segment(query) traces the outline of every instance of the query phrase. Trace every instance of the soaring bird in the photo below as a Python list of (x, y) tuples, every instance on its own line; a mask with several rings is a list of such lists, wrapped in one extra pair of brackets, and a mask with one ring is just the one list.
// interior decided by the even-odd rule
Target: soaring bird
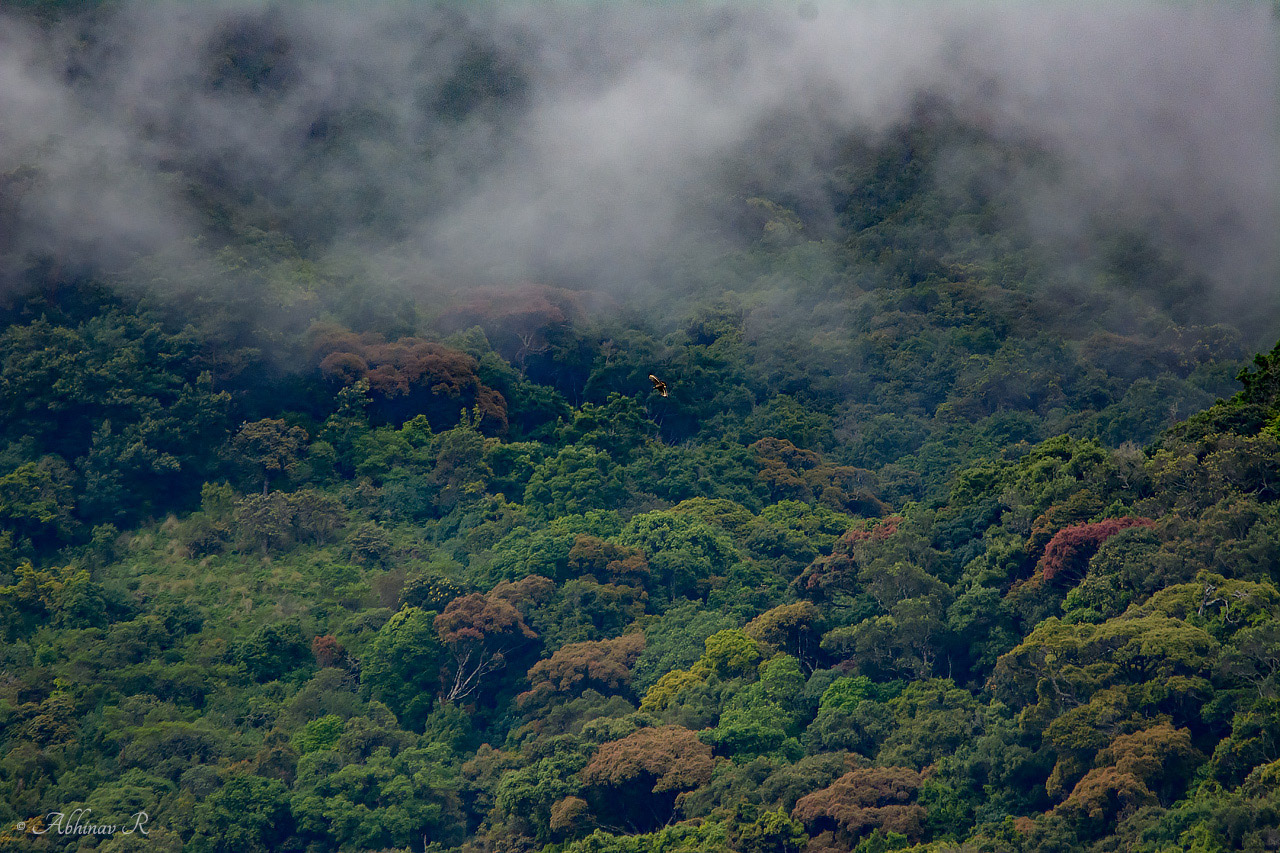
[(668, 397), (668, 391), (666, 383), (661, 380), (653, 374), (649, 374), (649, 378), (653, 385), (653, 390), (664, 397)]

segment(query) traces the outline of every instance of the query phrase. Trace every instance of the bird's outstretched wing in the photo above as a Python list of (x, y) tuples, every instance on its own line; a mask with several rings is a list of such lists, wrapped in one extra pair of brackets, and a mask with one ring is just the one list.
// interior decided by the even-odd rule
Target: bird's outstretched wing
[(661, 380), (653, 374), (649, 374), (649, 378), (652, 382), (654, 391), (664, 397), (668, 396), (668, 391), (666, 383)]

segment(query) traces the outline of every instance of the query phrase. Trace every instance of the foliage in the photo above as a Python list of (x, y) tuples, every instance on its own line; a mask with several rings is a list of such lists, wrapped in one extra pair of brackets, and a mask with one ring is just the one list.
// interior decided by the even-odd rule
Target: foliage
[(332, 328), (319, 331), (312, 347), (319, 358), (319, 370), (328, 382), (340, 388), (365, 381), (372, 396), (374, 412), (383, 420), (399, 424), (423, 413), (436, 429), (456, 422), (456, 412), (476, 409), (480, 420), (488, 419), (500, 431), (507, 426), (507, 405), (501, 394), (480, 382), (477, 360), (466, 354), (437, 343), (417, 338), (403, 338), (387, 343), (371, 335), (359, 336), (346, 330)]
[[(811, 177), (830, 204), (775, 191), (754, 169), (729, 168), (705, 198), (726, 233), (682, 237), (643, 294), (610, 301), (574, 282), (457, 282), (461, 296), (391, 296), (382, 283), (353, 281), (279, 202), (173, 164), (172, 184), (198, 197), (220, 234), (204, 246), (172, 246), (109, 277), (82, 264), (20, 257), (0, 238), (0, 847), (65, 848), (12, 829), (63, 808), (88, 807), (105, 819), (147, 810), (158, 849), (543, 853), (819, 853), (831, 851), (1272, 849), (1280, 808), (1280, 345), (1246, 365), (1239, 331), (1204, 323), (1188, 272), (1134, 235), (1109, 234), (1102, 266), (1064, 269), (1026, 228), (1009, 194), (1044, 168), (1047, 154), (924, 102), (898, 125), (835, 143)], [(429, 158), (439, 120), (480, 134), (472, 113), (519, 99), (522, 72), (476, 43), (450, 74), (415, 77), (413, 101), (431, 105), (419, 152)], [(291, 39), (260, 39), (246, 22), (211, 47), (210, 91), (287, 99)], [(316, 121), (314, 141), (369, 153), (380, 107)], [(0, 220), (26, 181), (21, 170), (0, 175)], [(972, 163), (1004, 164), (955, 186)], [(118, 837), (95, 842), (104, 851), (137, 846)]]
[(667, 822), (678, 806), (680, 792), (691, 790), (710, 781), (713, 763), (710, 749), (699, 741), (695, 733), (677, 726), (641, 729), (622, 739), (602, 745), (581, 774), (599, 819), (635, 830), (653, 829)]
[(826, 788), (801, 798), (793, 810), (793, 815), (813, 831), (834, 831), (841, 835), (855, 838), (870, 829), (877, 829), (917, 838), (921, 835), (925, 809), (914, 801), (922, 782), (918, 774), (906, 768), (886, 767), (853, 769)]
[(412, 726), (424, 719), (431, 708), (438, 690), (439, 661), (442, 651), (435, 629), (433, 612), (414, 607), (405, 607), (399, 611), (380, 628), (372, 645), (362, 661), (361, 678), (363, 687), (374, 697), (387, 704), (404, 723)]

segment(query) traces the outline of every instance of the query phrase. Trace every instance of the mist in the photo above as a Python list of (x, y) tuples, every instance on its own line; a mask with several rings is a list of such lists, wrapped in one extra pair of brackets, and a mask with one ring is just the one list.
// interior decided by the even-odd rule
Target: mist
[[(926, 95), (996, 138), (1031, 143), (1052, 155), (1055, 168), (1019, 178), (1016, 216), (1036, 237), (1087, 269), (1096, 250), (1089, 242), (1094, 223), (1114, 220), (1141, 231), (1204, 278), (1207, 297), (1243, 322), (1280, 291), (1280, 127), (1276, 16), (1263, 3), (1130, 3), (1081, 7), (1077, 4), (901, 3), (371, 5), (227, 2), (192, 4), (111, 4), (50, 28), (7, 14), (0, 18), (0, 244), (10, 278), (41, 257), (112, 275), (147, 254), (178, 246), (197, 253), (227, 238), (227, 210), (247, 211), (291, 236), (308, 258), (354, 260), (361, 274), (434, 299), (469, 287), (530, 281), (625, 296), (681, 285), (660, 271), (676, 246), (732, 244), (722, 205), (744, 186), (797, 205), (815, 236), (834, 218), (823, 174), (849, 138), (873, 141), (909, 120)], [(954, 173), (973, 173), (960, 150)], [(724, 186), (730, 163), (737, 186)]]

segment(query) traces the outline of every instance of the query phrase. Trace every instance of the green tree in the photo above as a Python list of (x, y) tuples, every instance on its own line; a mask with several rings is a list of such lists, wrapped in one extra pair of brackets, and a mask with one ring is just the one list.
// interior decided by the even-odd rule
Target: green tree
[(681, 597), (703, 597), (717, 576), (723, 576), (741, 557), (724, 533), (694, 516), (667, 511), (656, 511), (636, 515), (629, 521), (617, 540), (620, 544), (640, 549), (648, 560), (656, 587), (652, 594), (663, 590), (671, 603)]
[(236, 658), (254, 680), (261, 682), (278, 680), (308, 671), (312, 662), (309, 646), (298, 626), (294, 624), (273, 625), (269, 624), (261, 627), (237, 646)]
[(217, 463), (215, 449), (226, 435), (226, 412), (231, 396), (213, 389), (213, 378), (198, 367), (199, 344), (191, 333), (167, 334), (152, 318), (130, 314), (118, 308), (106, 308), (86, 319), (57, 321), (57, 310), (29, 323), (8, 325), (0, 335), (0, 431), (8, 441), (23, 442), (28, 449), (26, 462), (53, 455), (69, 462), (86, 481), (79, 507), (81, 518), (91, 523), (128, 521), (156, 505), (185, 500)]
[(707, 638), (703, 655), (694, 668), (724, 678), (738, 677), (753, 673), (762, 656), (758, 643), (741, 630), (737, 629), (721, 630)]
[[(538, 744), (528, 766), (505, 773), (495, 790), (495, 811), (502, 816), (502, 823), (493, 830), (509, 836), (513, 834), (528, 838), (537, 843), (548, 843), (561, 830), (574, 822), (566, 812), (571, 806), (565, 800), (577, 797), (582, 788), (575, 775), (589, 763), (581, 743), (571, 737), (559, 736)], [(583, 816), (579, 815), (576, 822), (581, 822)]]
[(798, 757), (800, 750), (799, 742), (794, 738), (807, 711), (801, 698), (805, 681), (796, 657), (781, 654), (759, 665), (759, 681), (739, 689), (726, 700), (716, 727), (705, 738), (724, 754), (742, 758), (785, 750)]
[(301, 427), (288, 425), (283, 419), (267, 419), (243, 423), (233, 438), (232, 445), (242, 461), (259, 475), (262, 481), (262, 495), (267, 496), (271, 479), (275, 475), (289, 473), (298, 464), (300, 452), (309, 438)]
[(193, 818), (194, 832), (190, 842), (191, 848), (199, 853), (229, 853), (241, 851), (248, 853), (264, 853), (277, 848), (292, 836), (294, 827), (287, 789), (281, 782), (250, 775), (235, 775), (221, 788), (196, 805)]
[(292, 521), (299, 538), (320, 545), (330, 541), (334, 534), (346, 525), (348, 516), (347, 512), (341, 501), (336, 497), (309, 488), (300, 490), (289, 495), (289, 502), (293, 517)]
[(673, 607), (645, 625), (645, 647), (636, 664), (634, 675), (634, 684), (638, 692), (646, 691), (665, 674), (680, 669), (685, 669), (697, 662), (705, 651), (705, 642), (712, 635), (734, 627), (733, 619), (720, 614), (702, 609), (696, 603), (688, 602)]
[(234, 517), (241, 547), (245, 549), (255, 547), (263, 553), (283, 550), (294, 542), (295, 518), (294, 507), (287, 494), (278, 492), (273, 494), (250, 495), (235, 502)]
[(570, 445), (537, 466), (530, 478), (524, 493), (524, 503), (546, 517), (580, 514), (593, 509), (604, 509), (618, 504), (625, 496), (619, 469), (614, 465), (607, 454), (594, 448)]
[(39, 546), (68, 541), (80, 530), (80, 524), (74, 514), (76, 501), (76, 481), (71, 469), (60, 457), (47, 456), (36, 462), (29, 462), (0, 477), (0, 526), (19, 542), (27, 540)]
[(656, 433), (656, 427), (646, 416), (639, 402), (631, 395), (611, 393), (603, 406), (597, 406), (588, 402), (575, 412), (572, 421), (563, 429), (561, 438), (566, 445), (575, 444), (593, 447), (606, 453), (612, 459), (623, 464)]
[(292, 743), (301, 755), (318, 750), (328, 750), (336, 747), (341, 737), (344, 724), (343, 718), (330, 714), (315, 720), (311, 721), (293, 736)]
[(361, 676), (362, 687), (370, 695), (386, 703), (407, 727), (418, 727), (429, 713), (439, 692), (443, 651), (434, 626), (435, 612), (414, 607), (404, 607), (389, 619), (378, 632), (368, 652), (362, 661)]
[(783, 808), (761, 812), (751, 823), (739, 823), (735, 830), (737, 848), (746, 853), (798, 853), (805, 845), (809, 838), (800, 822), (789, 817)]

